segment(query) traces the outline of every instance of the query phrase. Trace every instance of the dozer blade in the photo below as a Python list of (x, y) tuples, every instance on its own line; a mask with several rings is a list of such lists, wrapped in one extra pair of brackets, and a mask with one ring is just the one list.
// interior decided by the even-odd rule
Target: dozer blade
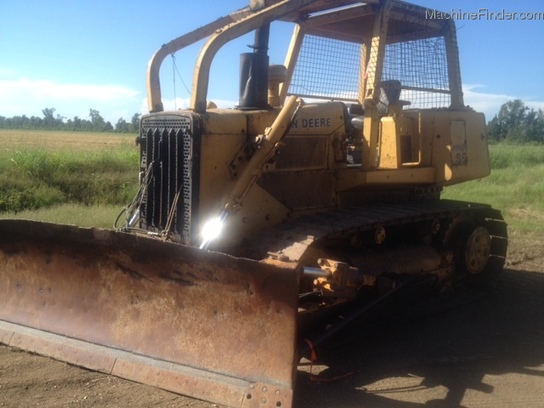
[(297, 358), (295, 347), (298, 279), (294, 270), (148, 238), (114, 231), (17, 220), (1, 220), (0, 228), (0, 342), (78, 365), (197, 398), (233, 407), (291, 407)]

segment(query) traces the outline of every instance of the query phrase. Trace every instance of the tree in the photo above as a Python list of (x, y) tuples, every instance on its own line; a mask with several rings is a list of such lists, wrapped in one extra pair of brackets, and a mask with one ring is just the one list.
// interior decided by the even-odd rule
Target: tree
[(51, 126), (54, 122), (55, 118), (54, 117), (54, 112), (57, 110), (54, 108), (44, 108), (42, 111), (44, 117), (43, 121), (45, 126)]
[(44, 116), (43, 120), (42, 125), (45, 129), (59, 129), (63, 128), (63, 117), (60, 115), (54, 116), (56, 109), (54, 108), (43, 108), (42, 112)]
[(43, 119), (35, 116), (31, 116), (30, 119), (30, 128), (34, 129), (38, 129), (43, 128), (44, 124), (43, 123)]
[(490, 140), (499, 141), (505, 141), (518, 143), (533, 142), (544, 142), (544, 112), (540, 109), (536, 111), (527, 107), (521, 100), (517, 99), (512, 101), (509, 101), (502, 105), (499, 111), (488, 124), (488, 132)]
[(131, 122), (129, 128), (129, 132), (134, 133), (138, 133), (139, 131), (139, 122), (141, 114), (137, 113), (133, 113), (135, 114), (132, 117)]
[(92, 109), (90, 109), (89, 117), (91, 118), (92, 128), (97, 131), (102, 131), (105, 126), (105, 122), (98, 110)]
[(127, 122), (124, 118), (120, 118), (114, 128), (110, 121), (105, 121), (98, 110), (94, 109), (89, 109), (89, 116), (91, 120), (82, 119), (77, 116), (71, 119), (67, 119), (57, 113), (55, 108), (42, 108), (43, 118), (35, 116), (27, 117), (26, 115), (10, 117), (0, 116), (0, 129), (39, 129), (52, 130), (85, 131), (108, 132), (115, 131), (125, 133), (137, 133), (139, 129), (139, 120), (140, 114), (136, 113), (133, 115), (131, 121)]
[(115, 126), (115, 131), (121, 133), (125, 133), (129, 131), (129, 125), (124, 118), (119, 118)]
[(92, 130), (102, 132), (113, 131), (113, 127), (109, 121), (107, 123), (104, 119), (100, 114), (98, 110), (90, 109), (90, 113), (89, 115), (91, 119), (92, 126)]

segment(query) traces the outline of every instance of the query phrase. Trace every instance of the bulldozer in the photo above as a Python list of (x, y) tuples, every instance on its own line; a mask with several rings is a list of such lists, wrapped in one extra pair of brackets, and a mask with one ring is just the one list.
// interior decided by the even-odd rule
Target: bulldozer
[[(196, 398), (232, 407), (292, 407), (298, 362), (311, 349), (357, 325), (374, 309), (407, 292), (420, 296), (430, 290), (446, 290), (462, 282), (485, 283), (494, 280), (505, 264), (508, 230), (499, 210), (485, 204), (441, 199), (441, 191), (448, 186), (485, 177), (490, 173), (485, 117), (464, 104), (455, 21), (434, 19), (429, 9), (396, 0), (250, 0), (248, 6), (163, 44), (152, 57), (147, 70), (148, 114), (142, 115), (137, 143), (140, 152), (138, 192), (111, 230), (20, 220), (0, 220), (0, 343)], [(167, 57), (196, 45), (202, 46), (195, 60), (189, 108), (164, 111), (159, 68)], [(240, 51), (238, 102), (224, 109), (208, 98), (212, 64), (221, 48), (249, 35), (255, 43)], [(271, 64), (269, 53), (277, 28), (294, 30), (281, 64)]]

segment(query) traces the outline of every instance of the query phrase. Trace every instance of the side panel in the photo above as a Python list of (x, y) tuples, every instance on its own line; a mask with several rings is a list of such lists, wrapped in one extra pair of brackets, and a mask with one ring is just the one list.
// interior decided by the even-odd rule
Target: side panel
[[(248, 159), (246, 149), (248, 140), (252, 140), (266, 128), (272, 124), (277, 115), (277, 110), (263, 111), (257, 111), (225, 110), (210, 110), (204, 115), (201, 153), (200, 178), (199, 232), (206, 222), (220, 214), (228, 200), (238, 179), (238, 173)], [(271, 227), (287, 217), (288, 209), (267, 192), (255, 184), (249, 191), (240, 210), (228, 217), (223, 225), (223, 232), (213, 243), (213, 248), (230, 248), (235, 247), (246, 240), (251, 240), (257, 231)], [(239, 159), (242, 165), (237, 167)]]
[(405, 166), (411, 166), (420, 164), (420, 140), (414, 128), (414, 121), (409, 117), (404, 117), (385, 117), (381, 119), (380, 136), (379, 169), (396, 169)]
[(422, 112), (421, 119), (421, 128), (432, 140), (432, 164), (436, 169), (436, 184), (441, 185), (450, 185), (485, 177), (490, 174), (490, 167), (485, 118), (483, 114), (474, 112), (463, 112), (437, 111), (433, 113)]
[(335, 102), (309, 103), (303, 106), (293, 123), (288, 135), (282, 141), (282, 145), (274, 162), (267, 165), (259, 182), (260, 186), (293, 212), (315, 211), (334, 207), (336, 203), (336, 169), (347, 167), (346, 146), (346, 138), (347, 108), (343, 103)]
[(414, 133), (419, 139), (419, 143), (421, 147), (421, 166), (428, 166), (436, 168), (436, 184), (442, 186), (450, 185), (485, 177), (490, 174), (490, 166), (485, 119), (484, 114), (471, 111), (434, 110), (424, 110), (404, 111), (403, 115), (412, 118), (416, 124), (414, 128)]

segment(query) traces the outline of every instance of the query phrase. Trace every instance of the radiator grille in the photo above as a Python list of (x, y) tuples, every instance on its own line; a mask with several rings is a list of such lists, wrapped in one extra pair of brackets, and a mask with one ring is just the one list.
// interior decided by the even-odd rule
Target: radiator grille
[(194, 125), (195, 121), (192, 116), (164, 115), (158, 116), (143, 117), (141, 125), (140, 136), (141, 159), (140, 164), (143, 183), (147, 183), (140, 209), (141, 215), (142, 228), (158, 233), (167, 232), (176, 239), (188, 244), (192, 241), (198, 198), (198, 188), (200, 136)]

